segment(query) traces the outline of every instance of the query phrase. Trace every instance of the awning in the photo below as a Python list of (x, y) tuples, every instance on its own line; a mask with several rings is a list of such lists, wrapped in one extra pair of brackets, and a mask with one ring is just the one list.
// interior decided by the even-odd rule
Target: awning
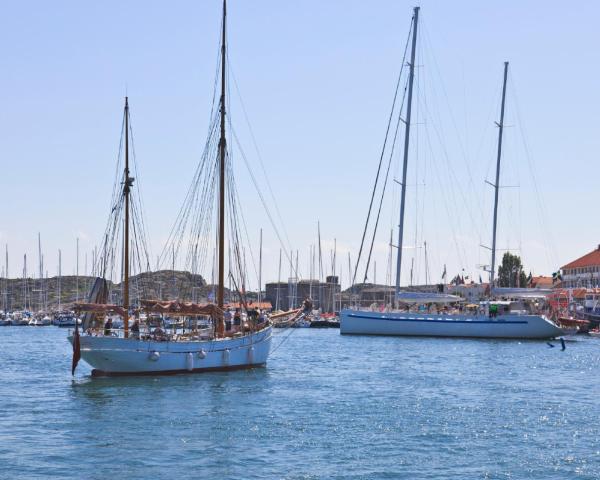
[(141, 301), (142, 310), (148, 313), (154, 313), (169, 314), (175, 316), (193, 316), (197, 315), (216, 316), (220, 314), (222, 315), (222, 310), (213, 304), (199, 304), (190, 302), (170, 301), (142, 300)]

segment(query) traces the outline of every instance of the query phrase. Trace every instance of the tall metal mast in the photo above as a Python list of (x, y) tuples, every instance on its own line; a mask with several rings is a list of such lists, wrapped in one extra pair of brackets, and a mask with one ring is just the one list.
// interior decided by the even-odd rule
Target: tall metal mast
[[(225, 269), (224, 260), (225, 226), (225, 181), (226, 143), (225, 130), (226, 108), (226, 0), (223, 0), (223, 7), (222, 33), (221, 56), (221, 86), (220, 109), (220, 129), (219, 152), (219, 224), (218, 247), (218, 277), (217, 300), (217, 306), (222, 310), (224, 303), (224, 279)], [(222, 331), (222, 318), (217, 329), (218, 332)]]
[(263, 308), (260, 305), (262, 298), (262, 227), (260, 230), (259, 255), (259, 272), (258, 281), (259, 285), (258, 292), (258, 298), (259, 308)]
[[(401, 199), (400, 218), (398, 240), (398, 248), (395, 291), (395, 298), (397, 298), (400, 290), (401, 267), (402, 259), (403, 237), (405, 206), (407, 171), (411, 120), (412, 100), (414, 73), (415, 65), (416, 45), (418, 21), (419, 7), (414, 7), (411, 58), (409, 66), (409, 74), (408, 97), (407, 110), (405, 122), (405, 130), (403, 164), (403, 172), (401, 188)], [(394, 304), (397, 302), (394, 299)]]
[(123, 306), (125, 311), (124, 326), (124, 337), (128, 338), (129, 328), (128, 324), (129, 320), (129, 232), (130, 196), (131, 187), (134, 179), (130, 177), (129, 162), (129, 114), (128, 97), (125, 97), (125, 176), (123, 192), (125, 199), (124, 234), (124, 245), (123, 268), (124, 275), (123, 288)]
[(492, 292), (494, 284), (496, 257), (496, 244), (497, 222), (498, 202), (501, 159), (502, 143), (504, 122), (505, 104), (508, 66), (509, 62), (504, 62), (504, 70), (502, 98), (500, 118), (500, 122), (496, 123), (499, 128), (497, 155), (497, 162), (496, 175), (494, 187), (495, 191), (493, 222), (492, 255), (490, 274), (490, 295)]

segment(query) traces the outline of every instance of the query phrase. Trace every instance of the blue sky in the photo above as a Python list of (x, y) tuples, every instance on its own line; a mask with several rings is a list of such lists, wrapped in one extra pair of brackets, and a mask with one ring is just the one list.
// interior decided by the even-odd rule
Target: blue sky
[[(37, 231), (41, 232), (48, 272), (55, 274), (59, 247), (63, 252), (63, 273), (75, 271), (75, 238), (80, 237), (82, 257), (100, 241), (107, 217), (120, 132), (123, 96), (129, 94), (137, 157), (153, 252), (158, 253), (175, 217), (204, 144), (217, 56), (221, 2), (133, 1), (125, 2), (5, 2), (0, 17), (1, 98), (0, 117), (0, 244), (9, 243), (11, 277), (21, 272), (23, 253), (37, 263)], [(420, 43), (418, 109), (409, 175), (407, 247), (420, 247), (427, 240), (429, 276), (437, 282), (445, 263), (450, 274), (462, 271), (477, 278), (489, 255), (479, 244), (490, 244), (492, 190), (483, 183), (493, 178), (497, 119), (503, 60), (511, 61), (503, 184), (509, 186), (501, 194), (499, 246), (520, 252), (527, 270), (544, 275), (595, 247), (600, 239), (592, 214), (598, 184), (599, 34), (600, 5), (589, 1), (568, 9), (563, 2), (445, 2), (423, 1)], [(300, 251), (300, 275), (308, 276), (308, 247), (316, 242), (316, 220), (320, 220), (326, 253), (337, 239), (343, 275), (347, 280), (347, 250), (355, 259), (412, 10), (412, 1), (311, 1), (285, 2), (229, 0), (229, 42), (231, 65), (293, 247)], [(265, 280), (276, 280), (279, 245), (251, 188), (242, 189), (247, 220), (253, 225), (255, 247), (260, 226), (264, 227)], [(397, 222), (393, 193), (386, 204), (376, 254), (378, 282), (385, 280), (388, 230)], [(255, 169), (259, 169), (238, 98), (232, 98), (232, 116)], [(406, 249), (406, 263), (415, 255), (415, 280), (424, 281), (423, 248)], [(403, 270), (403, 284), (408, 282), (409, 266)], [(245, 174), (243, 165), (238, 165), (240, 180)]]

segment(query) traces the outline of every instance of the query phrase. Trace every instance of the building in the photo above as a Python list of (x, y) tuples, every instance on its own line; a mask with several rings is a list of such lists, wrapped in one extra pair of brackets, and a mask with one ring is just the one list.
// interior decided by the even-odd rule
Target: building
[(317, 280), (297, 280), (291, 277), (288, 282), (274, 282), (266, 284), (265, 301), (270, 302), (274, 309), (284, 310), (284, 311), (300, 307), (305, 298), (312, 298), (313, 302), (314, 308), (321, 308), (323, 312), (333, 312), (339, 310), (340, 294), (341, 288), (337, 276), (328, 276), (325, 283)]
[(529, 284), (529, 288), (544, 289), (549, 289), (553, 288), (554, 284), (554, 279), (550, 276), (535, 276), (531, 278)]
[(600, 286), (600, 245), (596, 249), (581, 257), (561, 267), (561, 272), (562, 282), (560, 286), (563, 288), (594, 288)]
[(469, 284), (461, 284), (457, 285), (453, 284), (447, 285), (445, 293), (453, 295), (457, 295), (465, 299), (469, 303), (477, 303), (482, 300), (484, 300), (489, 293), (489, 283), (471, 283)]

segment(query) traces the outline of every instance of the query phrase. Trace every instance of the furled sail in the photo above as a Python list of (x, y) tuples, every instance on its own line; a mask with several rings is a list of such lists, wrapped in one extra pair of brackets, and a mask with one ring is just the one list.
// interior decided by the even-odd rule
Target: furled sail
[(408, 304), (434, 304), (432, 303), (445, 304), (465, 301), (462, 297), (454, 295), (438, 293), (402, 291), (397, 294), (396, 298), (398, 302)]

